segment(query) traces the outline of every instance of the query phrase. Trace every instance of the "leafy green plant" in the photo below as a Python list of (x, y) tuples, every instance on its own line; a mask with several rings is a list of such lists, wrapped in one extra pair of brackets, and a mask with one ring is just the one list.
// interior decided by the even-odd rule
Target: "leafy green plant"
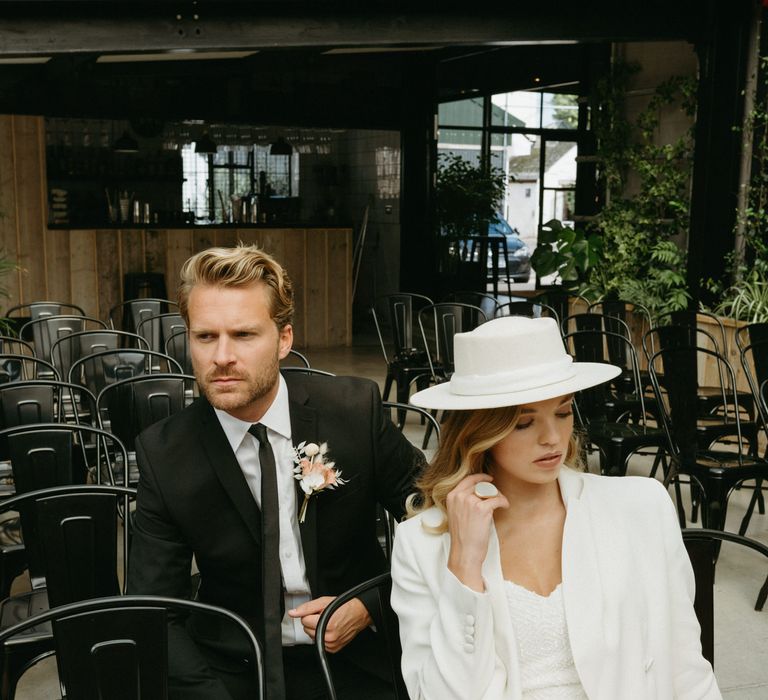
[(439, 154), (436, 188), (436, 200), (438, 220), (442, 234), (454, 239), (464, 238), (474, 235), (486, 235), (489, 223), (495, 220), (497, 210), (504, 196), (506, 180), (504, 173), (500, 168), (490, 167), (487, 172), (480, 164), (475, 164), (456, 154)]
[[(693, 126), (679, 138), (669, 143), (658, 143), (658, 130), (662, 106), (677, 105), (687, 116), (694, 116), (696, 81), (686, 77), (673, 77), (657, 87), (645, 109), (631, 122), (626, 118), (625, 99), (627, 88), (637, 66), (617, 62), (610, 77), (601, 83), (598, 90), (598, 109), (594, 119), (600, 177), (608, 195), (606, 204), (588, 227), (603, 239), (600, 263), (592, 266), (580, 293), (591, 298), (619, 298), (644, 304), (656, 316), (686, 307), (690, 298), (686, 288), (686, 256), (673, 241), (687, 232), (689, 208), (689, 189), (693, 144)], [(633, 188), (629, 188), (630, 174), (634, 174)]]
[(539, 278), (557, 274), (563, 287), (574, 290), (584, 283), (588, 271), (601, 260), (602, 240), (597, 234), (591, 234), (565, 226), (558, 220), (554, 219), (547, 222), (540, 228), (537, 246), (531, 259), (531, 263)]
[(753, 268), (747, 271), (745, 268), (734, 284), (723, 293), (721, 302), (713, 309), (717, 314), (750, 323), (768, 322), (768, 264), (763, 260), (758, 260)]

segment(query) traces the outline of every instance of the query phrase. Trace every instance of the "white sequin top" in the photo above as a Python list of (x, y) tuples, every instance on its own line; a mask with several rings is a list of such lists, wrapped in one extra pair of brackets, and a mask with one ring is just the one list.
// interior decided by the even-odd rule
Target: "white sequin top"
[(575, 668), (568, 635), (562, 589), (560, 583), (549, 596), (542, 596), (510, 581), (505, 581), (506, 593), (518, 647), (521, 677), (522, 695), (525, 700), (553, 700), (558, 699), (587, 700)]

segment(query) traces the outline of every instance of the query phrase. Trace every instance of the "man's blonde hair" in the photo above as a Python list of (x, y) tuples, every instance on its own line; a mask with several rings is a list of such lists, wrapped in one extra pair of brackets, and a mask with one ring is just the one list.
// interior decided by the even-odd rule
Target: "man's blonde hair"
[(260, 282), (266, 286), (270, 300), (270, 315), (279, 330), (292, 322), (294, 310), (293, 290), (291, 281), (284, 269), (274, 258), (256, 246), (239, 243), (235, 248), (209, 248), (198, 253), (189, 258), (182, 267), (178, 293), (179, 311), (189, 327), (188, 306), (189, 296), (193, 288), (199, 284), (226, 287), (240, 287), (247, 286)]

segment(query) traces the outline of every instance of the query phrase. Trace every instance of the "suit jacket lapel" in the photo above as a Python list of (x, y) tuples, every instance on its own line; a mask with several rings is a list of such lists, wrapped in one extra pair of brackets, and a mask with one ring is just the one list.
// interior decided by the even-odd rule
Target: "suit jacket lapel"
[[(296, 446), (303, 441), (319, 443), (318, 434), (318, 418), (316, 409), (306, 405), (308, 396), (304, 387), (292, 381), (289, 391), (289, 407), (292, 437), (291, 441)], [(310, 498), (307, 507), (304, 522), (299, 525), (302, 546), (307, 576), (313, 595), (317, 595), (318, 588), (317, 567), (317, 509), (316, 498)], [(297, 516), (301, 509), (304, 499), (304, 493), (296, 480)]]
[(260, 510), (250, 490), (240, 467), (221, 426), (211, 406), (203, 399), (199, 399), (206, 405), (202, 413), (200, 440), (209, 462), (217, 475), (224, 489), (234, 504), (255, 540), (260, 544), (261, 540), (261, 515)]

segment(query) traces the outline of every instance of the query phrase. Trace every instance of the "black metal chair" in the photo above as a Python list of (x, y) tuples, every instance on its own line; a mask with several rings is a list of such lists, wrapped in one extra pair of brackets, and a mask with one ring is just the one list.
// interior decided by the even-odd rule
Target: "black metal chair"
[(7, 354), (0, 354), (0, 384), (12, 382), (46, 378), (60, 380), (61, 376), (56, 368), (49, 362), (36, 357), (23, 354)]
[(472, 262), (477, 263), (482, 271), (483, 290), (489, 282), (492, 286), (494, 297), (498, 297), (500, 279), (507, 285), (507, 296), (512, 297), (509, 254), (506, 236), (475, 235), (461, 241), (461, 259), (466, 262)]
[[(753, 539), (720, 530), (706, 529), (682, 529), (682, 537), (692, 563), (696, 584), (696, 590), (694, 606), (701, 628), (702, 654), (714, 667), (714, 598), (713, 591), (715, 576), (715, 567), (718, 557), (720, 542), (731, 542), (758, 552), (768, 559), (768, 546)], [(761, 612), (768, 596), (768, 575), (758, 594), (754, 609)]]
[(86, 316), (74, 315), (62, 316), (46, 316), (27, 322), (21, 329), (20, 334), (21, 338), (31, 338), (35, 351), (35, 355), (39, 358), (53, 363), (51, 352), (53, 344), (61, 338), (71, 334), (91, 330), (107, 329), (106, 324), (100, 320)]
[[(70, 486), (35, 490), (0, 502), (0, 513), (15, 511), (20, 513), (32, 587), (28, 592), (5, 599), (0, 606), (0, 636), (21, 623), (25, 632), (2, 644), (3, 671), (2, 676), (3, 697), (12, 696), (15, 680), (25, 667), (41, 656), (51, 652), (53, 647), (50, 627), (34, 620), (34, 616), (49, 609), (77, 601), (103, 596), (119, 595), (123, 590), (119, 582), (119, 558), (123, 569), (127, 572), (129, 540), (128, 528), (124, 526), (124, 515), (129, 512), (131, 498), (135, 498), (135, 490), (116, 486)], [(118, 523), (122, 524), (122, 554), (118, 554)]]
[(370, 591), (376, 591), (378, 604), (372, 613), (378, 634), (382, 636), (386, 651), (393, 695), (396, 700), (407, 700), (408, 696), (400, 669), (401, 652), (398, 621), (390, 605), (391, 575), (387, 572), (362, 583), (338, 596), (325, 608), (318, 621), (316, 632), (315, 643), (319, 656), (321, 669), (325, 680), (329, 700), (336, 700), (337, 696), (330, 661), (324, 645), (325, 632), (332, 615), (343, 605), (352, 599)]
[(145, 317), (138, 323), (136, 333), (144, 338), (150, 349), (159, 352), (164, 352), (166, 342), (169, 337), (179, 331), (187, 332), (186, 323), (180, 314), (176, 312), (171, 312), (152, 316)]
[(336, 374), (316, 368), (299, 366), (285, 366), (280, 368), (280, 371), (284, 373), (295, 373), (310, 374), (333, 377)]
[(15, 354), (20, 355), (35, 356), (34, 348), (32, 344), (19, 338), (5, 335), (0, 335), (0, 354)]
[(444, 302), (426, 306), (418, 312), (418, 322), (423, 344), (426, 349), (432, 381), (437, 383), (450, 377), (454, 370), (453, 339), (455, 334), (470, 331), (487, 321), (487, 316), (480, 307), (454, 302)]
[(666, 435), (661, 428), (649, 425), (637, 356), (630, 340), (622, 335), (602, 330), (581, 330), (565, 335), (564, 340), (571, 353), (579, 362), (595, 362), (610, 363), (611, 359), (607, 357), (606, 346), (624, 344), (622, 353), (629, 358), (630, 370), (626, 379), (621, 375), (614, 380), (579, 392), (576, 397), (577, 413), (588, 441), (598, 447), (602, 474), (621, 477), (626, 474), (628, 461), (632, 455), (646, 448), (653, 448), (655, 453), (651, 476), (654, 476), (660, 464), (666, 477), (667, 465), (665, 450), (667, 442)]
[(80, 423), (82, 419), (95, 419), (96, 399), (85, 387), (55, 380), (43, 379), (0, 384), (0, 428), (9, 427), (23, 424), (40, 423), (69, 422)]
[(110, 309), (108, 316), (109, 323), (111, 328), (136, 333), (141, 322), (147, 318), (161, 315), (178, 309), (178, 304), (171, 300), (159, 298), (139, 298), (128, 300), (116, 305)]
[(286, 357), (281, 360), (281, 367), (286, 367), (295, 366), (299, 367), (310, 368), (311, 366), (309, 359), (303, 354), (295, 349), (291, 349)]
[(500, 304), (496, 310), (495, 317), (510, 316), (523, 316), (531, 318), (548, 317), (554, 318), (560, 328), (560, 318), (554, 308), (544, 303), (536, 301), (513, 301)]
[[(168, 626), (192, 615), (197, 619), (215, 617), (224, 622), (233, 636), (233, 641), (244, 649), (255, 690), (252, 700), (263, 700), (266, 696), (262, 652), (259, 642), (247, 622), (231, 611), (196, 601), (152, 596), (111, 596), (67, 604), (39, 614), (0, 633), (0, 645), (7, 648), (34, 626), (48, 626), (51, 630), (51, 642), (55, 650), (59, 683), (66, 698), (102, 698), (111, 700), (160, 699), (168, 697)], [(9, 688), (2, 700), (15, 700), (18, 681), (17, 676), (9, 679)], [(198, 624), (210, 626), (205, 620)]]
[[(656, 326), (647, 332), (643, 339), (643, 347), (649, 362), (654, 353), (653, 348), (668, 349), (681, 349), (690, 351), (689, 359), (695, 363), (695, 379), (696, 401), (694, 409), (697, 419), (698, 430), (702, 436), (702, 445), (708, 436), (710, 443), (734, 435), (733, 412), (738, 411), (742, 419), (740, 425), (742, 436), (748, 441), (751, 453), (757, 456), (758, 444), (758, 425), (753, 419), (755, 407), (752, 392), (736, 391), (735, 376), (728, 361), (716, 350), (719, 346), (714, 336), (704, 329), (688, 325)], [(714, 380), (710, 377), (707, 384), (699, 381), (699, 376), (705, 374), (704, 370), (708, 357), (710, 369), (714, 364)], [(662, 369), (656, 367), (657, 381), (662, 388), (666, 387), (667, 380)], [(696, 353), (697, 348), (707, 352)]]
[(190, 350), (188, 334), (186, 330), (178, 330), (170, 335), (165, 342), (164, 353), (176, 361), (182, 369), (185, 374), (194, 374), (193, 369)]
[(71, 315), (77, 315), (86, 316), (85, 312), (80, 306), (64, 302), (52, 301), (35, 301), (10, 307), (6, 312), (6, 317), (11, 318), (25, 318), (29, 320), (35, 320), (39, 318), (50, 316)]
[(127, 450), (128, 458), (127, 483), (137, 483), (139, 477), (135, 454), (135, 439), (147, 427), (184, 409), (188, 404), (195, 391), (196, 381), (192, 375), (156, 373), (132, 377), (109, 384), (97, 396), (97, 411), (102, 429), (106, 430), (118, 437)]
[[(416, 382), (419, 388), (426, 388), (434, 369), (425, 347), (417, 347), (415, 340), (416, 318), (421, 309), (433, 303), (431, 299), (423, 295), (404, 293), (381, 296), (370, 310), (373, 318), (381, 348), (387, 367), (387, 371), (383, 393), (383, 399), (387, 401), (394, 383), (397, 403), (407, 404), (412, 383)], [(386, 328), (390, 330), (385, 340)], [(391, 356), (388, 350), (388, 345), (392, 349)]]
[[(697, 374), (697, 356), (708, 356), (716, 363), (722, 376), (729, 375), (721, 387), (727, 399), (723, 406), (738, 405), (734, 389), (735, 379), (732, 368), (716, 351), (694, 346), (662, 348), (651, 357), (649, 367), (659, 413), (668, 440), (672, 463), (667, 482), (681, 474), (687, 474), (703, 494), (705, 506), (702, 510), (702, 522), (705, 527), (722, 530), (725, 524), (728, 497), (732, 488), (746, 480), (768, 478), (768, 461), (752, 455), (744, 454), (742, 425), (738, 410), (729, 410), (723, 417), (724, 421), (720, 429), (735, 438), (736, 451), (711, 448), (716, 439), (706, 425), (702, 426), (698, 417)], [(663, 367), (665, 381), (663, 391), (658, 379), (658, 372)], [(742, 528), (747, 528), (749, 512), (742, 523)], [(685, 523), (684, 513), (680, 512), (681, 526)], [(694, 493), (692, 500), (697, 503), (698, 499)], [(693, 519), (697, 515), (694, 504)]]
[[(500, 303), (498, 299), (492, 295), (481, 292), (473, 291), (454, 291), (445, 295), (441, 301), (446, 302), (454, 302), (468, 304), (482, 308), (488, 318), (493, 318)], [(522, 298), (512, 297), (508, 301), (526, 301)]]
[(102, 351), (81, 357), (72, 364), (69, 375), (69, 382), (86, 386), (96, 397), (107, 386), (117, 381), (147, 374), (160, 373), (183, 373), (181, 365), (174, 359), (162, 353), (134, 348)]
[(150, 349), (145, 339), (136, 334), (108, 329), (101, 329), (78, 332), (70, 334), (56, 340), (51, 347), (51, 362), (57, 369), (62, 377), (68, 377), (72, 364), (82, 357), (98, 352), (122, 349)]

